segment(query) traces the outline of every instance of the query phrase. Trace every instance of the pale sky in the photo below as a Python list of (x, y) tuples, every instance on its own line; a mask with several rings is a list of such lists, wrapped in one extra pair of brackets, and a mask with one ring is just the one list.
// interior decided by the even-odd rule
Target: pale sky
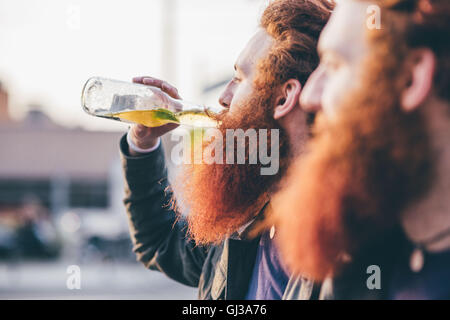
[[(13, 117), (22, 118), (29, 103), (41, 103), (52, 119), (60, 123), (73, 126), (80, 125), (93, 130), (123, 130), (124, 126), (117, 122), (94, 118), (84, 114), (80, 105), (80, 95), (83, 84), (90, 76), (100, 76), (129, 81), (135, 75), (150, 75), (167, 79), (177, 86), (182, 96), (187, 100), (204, 104), (216, 103), (217, 97), (204, 97), (200, 90), (206, 85), (222, 79), (232, 74), (234, 62), (238, 55), (257, 28), (259, 16), (268, 0), (174, 0), (176, 7), (173, 24), (175, 49), (172, 55), (162, 53), (163, 43), (163, 24), (168, 21), (163, 17), (163, 0), (124, 0), (118, 1), (96, 0), (0, 0), (0, 78), (10, 93), (10, 105)], [(173, 73), (161, 64), (173, 58)]]

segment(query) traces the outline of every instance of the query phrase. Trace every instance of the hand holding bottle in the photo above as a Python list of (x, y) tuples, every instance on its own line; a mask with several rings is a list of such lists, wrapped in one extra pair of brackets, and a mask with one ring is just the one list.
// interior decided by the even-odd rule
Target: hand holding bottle
[[(145, 149), (151, 148), (157, 144), (159, 137), (172, 130), (178, 127), (180, 125), (173, 123), (169, 123), (158, 127), (147, 127), (143, 125), (139, 124), (135, 124), (131, 127), (130, 132), (130, 137), (134, 144), (140, 148)], [(135, 77), (132, 82), (147, 85), (159, 88), (170, 96), (175, 99), (181, 99), (176, 88), (172, 86), (166, 82), (162, 80), (150, 77)], [(134, 150), (130, 149), (129, 151), (131, 155), (139, 155)]]

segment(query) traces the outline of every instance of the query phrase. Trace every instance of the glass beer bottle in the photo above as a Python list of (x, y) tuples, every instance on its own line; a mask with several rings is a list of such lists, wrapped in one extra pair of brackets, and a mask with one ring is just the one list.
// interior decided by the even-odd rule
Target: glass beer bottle
[(120, 121), (138, 123), (148, 127), (155, 127), (170, 123), (174, 123), (196, 127), (217, 127), (217, 121), (210, 117), (211, 111), (197, 105), (173, 98), (158, 88), (151, 86), (97, 77), (93, 77), (88, 80), (83, 88), (81, 101), (84, 111), (91, 115)]

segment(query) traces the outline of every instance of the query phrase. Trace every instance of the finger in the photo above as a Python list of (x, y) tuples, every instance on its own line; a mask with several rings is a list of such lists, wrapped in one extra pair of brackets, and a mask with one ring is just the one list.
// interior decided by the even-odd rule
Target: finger
[(132, 78), (132, 82), (135, 83), (141, 83), (141, 84), (143, 83), (143, 79), (148, 77), (144, 76), (140, 76), (142, 77), (136, 77)]
[(131, 134), (138, 139), (146, 139), (151, 136), (155, 138), (159, 137), (176, 128), (180, 125), (175, 123), (174, 123), (170, 123), (157, 127), (153, 127), (151, 128), (138, 124), (133, 125), (131, 129)]
[(141, 138), (146, 136), (149, 132), (150, 131), (148, 127), (145, 126), (140, 124), (137, 124), (133, 126), (134, 132), (136, 137), (137, 137)]
[(144, 84), (154, 86), (160, 88), (161, 88), (162, 84), (165, 81), (151, 77), (144, 77), (142, 80)]
[(173, 130), (179, 126), (179, 124), (171, 123), (160, 126), (152, 128), (153, 129), (153, 133), (157, 136), (161, 136), (172, 130)]
[(172, 97), (176, 99), (181, 99), (181, 98), (178, 93), (178, 91), (177, 89), (166, 82), (163, 82), (161, 86), (162, 90), (169, 94)]
[(170, 95), (173, 98), (177, 99), (181, 99), (176, 88), (165, 81), (150, 77), (147, 77), (143, 79), (143, 83), (147, 85), (154, 86), (159, 88), (163, 91)]

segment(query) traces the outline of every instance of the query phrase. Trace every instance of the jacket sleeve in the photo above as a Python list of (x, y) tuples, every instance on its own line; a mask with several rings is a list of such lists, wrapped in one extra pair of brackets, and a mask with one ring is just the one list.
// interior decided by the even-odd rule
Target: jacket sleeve
[(121, 155), (125, 181), (125, 196), (124, 203), (126, 208), (133, 248), (138, 260), (144, 264), (149, 269), (161, 271), (169, 277), (181, 283), (191, 286), (198, 286), (200, 276), (207, 253), (207, 248), (197, 245), (186, 237), (186, 219), (177, 219), (177, 213), (168, 206), (172, 196), (171, 192), (167, 191), (168, 183), (163, 151), (161, 146), (156, 150), (146, 155), (135, 157), (130, 156), (128, 152), (128, 145), (124, 135), (120, 142)]

